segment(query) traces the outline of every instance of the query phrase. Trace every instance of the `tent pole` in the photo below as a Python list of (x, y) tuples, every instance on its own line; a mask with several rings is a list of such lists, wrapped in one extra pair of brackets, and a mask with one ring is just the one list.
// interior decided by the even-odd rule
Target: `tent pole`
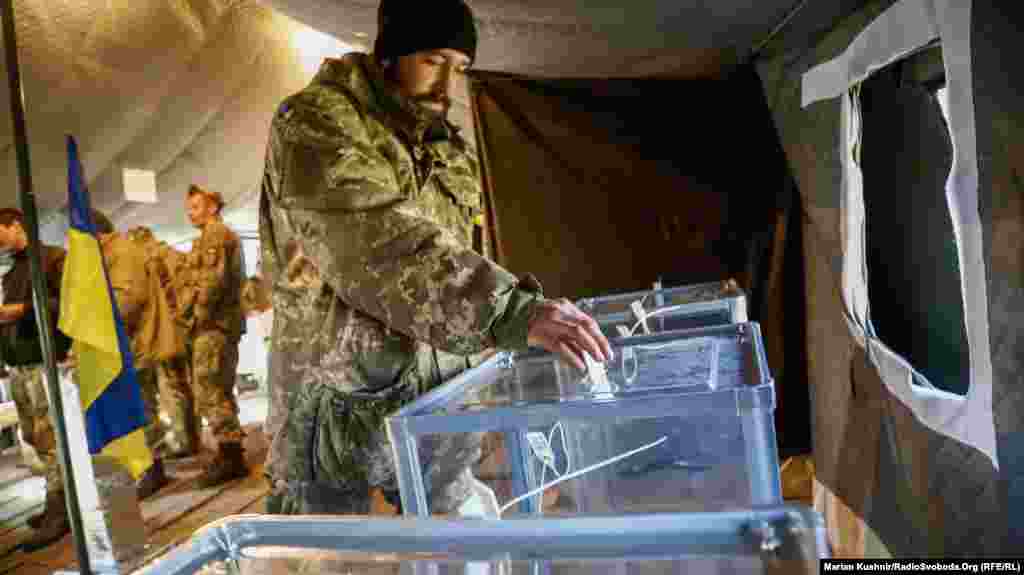
[(13, 0), (2, 0), (3, 33), (9, 84), (13, 132), (19, 179), (19, 198), (29, 242), (27, 247), (33, 288), (33, 302), (42, 354), (44, 359), (47, 389), (49, 397), (49, 414), (54, 424), (69, 517), (79, 564), (79, 572), (83, 575), (92, 575), (75, 483), (73, 478), (67, 431), (63, 415), (62, 396), (54, 352), (54, 344), (50, 327), (49, 293), (45, 275), (42, 268), (38, 218), (32, 183), (30, 159), (17, 48)]

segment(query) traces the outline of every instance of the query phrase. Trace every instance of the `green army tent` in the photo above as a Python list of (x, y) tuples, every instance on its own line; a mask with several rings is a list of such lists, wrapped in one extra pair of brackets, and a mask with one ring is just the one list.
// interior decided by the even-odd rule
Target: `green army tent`
[[(672, 284), (736, 277), (751, 294), (753, 314), (764, 326), (772, 367), (778, 377), (782, 443), (813, 448), (819, 497), (838, 555), (1005, 555), (1024, 539), (1022, 331), (1024, 261), (1018, 247), (1024, 219), (1020, 170), (1024, 75), (1014, 58), (1024, 11), (1017, 3), (958, 0), (634, 2), (546, 2), (475, 0), (482, 44), (472, 84), (456, 97), (455, 120), (476, 137), (485, 170), (488, 237), (495, 256), (515, 271), (535, 271), (553, 294), (573, 297), (645, 287), (659, 277)], [(261, 175), (268, 122), (278, 102), (308, 81), (321, 57), (370, 44), (376, 32), (376, 0), (166, 1), (16, 1), (34, 175), (42, 208), (59, 211), (65, 196), (63, 134), (75, 133), (95, 200), (122, 227), (142, 223), (187, 236), (180, 196), (192, 181), (222, 192), (236, 220), (250, 222)], [(9, 119), (0, 126), (4, 203), (14, 204), (16, 175)], [(155, 172), (155, 197), (139, 198), (125, 183), (125, 168)]]

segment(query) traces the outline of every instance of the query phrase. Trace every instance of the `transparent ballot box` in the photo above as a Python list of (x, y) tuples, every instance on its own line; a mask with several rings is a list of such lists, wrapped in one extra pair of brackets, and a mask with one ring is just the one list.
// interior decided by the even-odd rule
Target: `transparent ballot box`
[(615, 359), (592, 373), (580, 372), (554, 355), (536, 351), (520, 354), (499, 354), (404, 407), (387, 419), (388, 432), (393, 448), (404, 514), (424, 516), (438, 514), (506, 518), (518, 515), (581, 515), (724, 510), (782, 503), (773, 416), (775, 398), (757, 324), (746, 323), (612, 340)]
[[(714, 282), (663, 289), (623, 293), (583, 299), (576, 302), (577, 306), (597, 321), (607, 337), (619, 337), (627, 334), (638, 335), (735, 323), (743, 323), (748, 321), (745, 295), (732, 280), (724, 282)], [(644, 317), (642, 322), (638, 312)]]
[(821, 516), (804, 507), (788, 506), (734, 512), (642, 515), (624, 517), (521, 518), (502, 521), (430, 518), (409, 518), (240, 516), (225, 518), (198, 531), (193, 538), (135, 574), (139, 575), (233, 574), (250, 575), (665, 575), (738, 575), (742, 574), (817, 575), (819, 559), (829, 557)]

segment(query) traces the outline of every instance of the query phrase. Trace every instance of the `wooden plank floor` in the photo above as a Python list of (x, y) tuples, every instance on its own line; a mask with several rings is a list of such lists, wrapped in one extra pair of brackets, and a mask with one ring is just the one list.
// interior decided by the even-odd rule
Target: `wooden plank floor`
[[(194, 481), (203, 472), (204, 461), (213, 454), (207, 451), (202, 456), (165, 464), (173, 482), (140, 505), (147, 531), (148, 544), (144, 555), (124, 566), (122, 572), (129, 572), (151, 561), (192, 536), (197, 529), (222, 517), (243, 513), (261, 513), (268, 489), (262, 473), (267, 444), (258, 426), (247, 426), (246, 457), (250, 472), (247, 477), (225, 485), (203, 490), (195, 488)], [(18, 465), (19, 455), (15, 448), (0, 455), (0, 575), (50, 575), (56, 570), (77, 570), (77, 560), (71, 536), (29, 555), (16, 547), (20, 542), (32, 534), (25, 522), (27, 518), (42, 511), (44, 494), (43, 478), (31, 476), (29, 468)]]

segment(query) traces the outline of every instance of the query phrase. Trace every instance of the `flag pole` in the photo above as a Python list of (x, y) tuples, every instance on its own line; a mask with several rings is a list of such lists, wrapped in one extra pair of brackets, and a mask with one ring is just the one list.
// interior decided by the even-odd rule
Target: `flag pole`
[(27, 246), (33, 287), (33, 307), (35, 311), (41, 349), (45, 364), (50, 416), (54, 424), (70, 524), (78, 558), (79, 570), (82, 575), (92, 575), (76, 488), (73, 475), (67, 430), (63, 414), (62, 396), (54, 352), (46, 277), (42, 269), (38, 218), (32, 183), (30, 160), (16, 39), (13, 0), (2, 0), (3, 34), (9, 85), (13, 131), (19, 178), (19, 198), (29, 242)]

